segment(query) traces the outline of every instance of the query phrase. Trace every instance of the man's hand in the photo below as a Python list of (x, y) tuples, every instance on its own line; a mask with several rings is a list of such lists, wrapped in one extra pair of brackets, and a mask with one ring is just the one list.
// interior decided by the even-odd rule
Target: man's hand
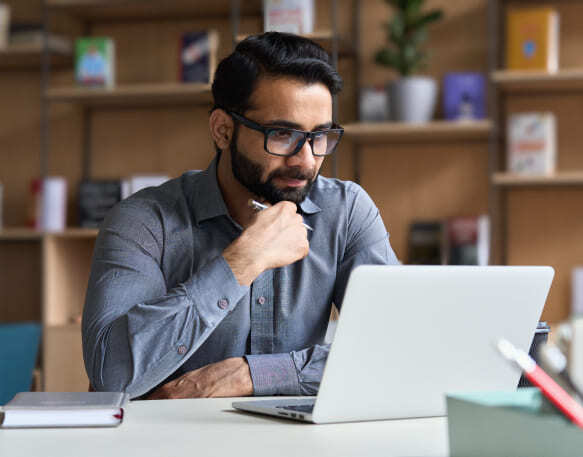
[(266, 270), (291, 264), (307, 256), (309, 249), (306, 229), (303, 224), (303, 217), (297, 213), (296, 204), (288, 201), (283, 201), (258, 213), (255, 219), (232, 244), (225, 249), (223, 255), (240, 285), (250, 285), (257, 276)]
[(253, 387), (249, 367), (245, 359), (241, 357), (236, 357), (217, 362), (189, 372), (174, 380), (163, 385), (150, 394), (149, 399), (207, 398), (212, 397), (231, 397), (248, 396), (253, 394)]

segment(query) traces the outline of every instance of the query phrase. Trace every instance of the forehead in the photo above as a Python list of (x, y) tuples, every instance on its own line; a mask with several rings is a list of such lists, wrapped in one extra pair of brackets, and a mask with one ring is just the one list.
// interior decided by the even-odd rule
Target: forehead
[(332, 97), (327, 87), (321, 83), (308, 83), (292, 78), (262, 78), (258, 83), (250, 99), (250, 108), (246, 114), (252, 114), (257, 121), (266, 122), (273, 120), (285, 120), (297, 123), (310, 130), (314, 125), (324, 124), (332, 121)]

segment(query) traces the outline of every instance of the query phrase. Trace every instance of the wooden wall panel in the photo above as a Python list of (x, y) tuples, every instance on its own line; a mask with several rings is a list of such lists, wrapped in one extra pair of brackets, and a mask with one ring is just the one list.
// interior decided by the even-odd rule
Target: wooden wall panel
[(566, 187), (555, 189), (530, 189), (514, 190), (508, 193), (508, 263), (512, 265), (552, 265), (555, 269), (556, 273), (550, 295), (542, 318), (551, 322), (557, 322), (567, 317), (570, 313), (571, 294), (570, 287), (571, 270), (575, 266), (583, 265), (583, 244), (582, 240), (583, 228), (583, 189)]
[(427, 144), (423, 145), (395, 144), (363, 148), (362, 155), (362, 184), (378, 206), (391, 237), (391, 243), (400, 260), (406, 260), (406, 249), (409, 222), (420, 219), (441, 219), (455, 216), (483, 214), (487, 212), (488, 177), (486, 172), (487, 166), (487, 149), (483, 143), (471, 142), (463, 144)]
[(41, 241), (0, 241), (0, 322), (33, 321), (41, 321)]

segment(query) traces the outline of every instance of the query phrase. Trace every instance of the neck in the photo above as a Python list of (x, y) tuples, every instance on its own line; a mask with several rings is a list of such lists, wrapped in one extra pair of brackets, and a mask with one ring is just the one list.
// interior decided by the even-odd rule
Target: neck
[(254, 214), (254, 210), (250, 208), (248, 203), (249, 199), (256, 198), (251, 192), (236, 179), (232, 172), (231, 158), (228, 151), (223, 151), (220, 156), (217, 168), (217, 181), (230, 216), (235, 221), (244, 228), (250, 224)]

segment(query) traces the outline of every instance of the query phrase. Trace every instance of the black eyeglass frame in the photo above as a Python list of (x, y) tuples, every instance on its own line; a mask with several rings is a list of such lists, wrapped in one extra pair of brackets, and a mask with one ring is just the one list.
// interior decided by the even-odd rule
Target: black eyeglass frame
[[(254, 130), (264, 133), (264, 150), (271, 155), (283, 157), (289, 157), (298, 153), (302, 148), (307, 140), (310, 144), (313, 156), (320, 157), (324, 157), (334, 153), (344, 133), (344, 128), (337, 124), (333, 124), (331, 128), (329, 129), (314, 131), (307, 131), (299, 130), (287, 127), (267, 127), (253, 121), (238, 113), (229, 110), (225, 110), (227, 114), (234, 118), (238, 122), (253, 130)], [(294, 150), (288, 154), (280, 154), (274, 153), (268, 150), (267, 145), (269, 135), (275, 131), (282, 131), (282, 130), (300, 133), (303, 135), (303, 139), (299, 141)], [(331, 151), (325, 154), (316, 154), (314, 151), (313, 141), (316, 136), (323, 133), (325, 134), (329, 132), (334, 132), (339, 134), (338, 139)]]

